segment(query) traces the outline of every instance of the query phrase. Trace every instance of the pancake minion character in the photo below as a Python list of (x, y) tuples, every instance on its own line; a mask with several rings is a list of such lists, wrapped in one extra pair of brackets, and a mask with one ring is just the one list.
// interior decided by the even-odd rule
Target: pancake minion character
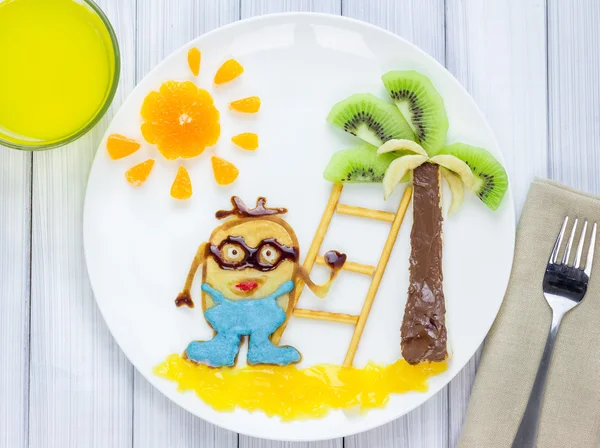
[(296, 287), (308, 286), (318, 297), (324, 298), (346, 259), (345, 255), (335, 251), (326, 252), (325, 258), (330, 269), (330, 278), (324, 285), (317, 285), (310, 279), (309, 274), (299, 263), (299, 247), (296, 235), (291, 226), (280, 216), (288, 212), (285, 208), (267, 208), (265, 197), (258, 198), (255, 208), (249, 208), (236, 195), (230, 199), (234, 208), (216, 212), (216, 218), (225, 221), (212, 232), (209, 241), (201, 244), (192, 263), (183, 289), (174, 302), (179, 306), (194, 306), (190, 292), (196, 272), (202, 264), (202, 308), (207, 321), (216, 333), (210, 341), (192, 341), (185, 350), (185, 356), (191, 361), (217, 367), (234, 365), (244, 336), (249, 338), (247, 361), (250, 365), (264, 364), (287, 365), (299, 362), (302, 356), (293, 346), (275, 346), (271, 341), (271, 337), (287, 320), (293, 310), (292, 298)]

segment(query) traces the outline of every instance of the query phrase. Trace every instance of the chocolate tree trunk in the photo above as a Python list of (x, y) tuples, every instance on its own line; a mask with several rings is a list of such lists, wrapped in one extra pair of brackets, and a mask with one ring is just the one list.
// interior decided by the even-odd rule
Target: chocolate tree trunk
[(404, 359), (412, 365), (425, 361), (441, 361), (447, 358), (447, 333), (445, 323), (445, 304), (443, 290), (442, 257), (442, 225), (443, 221), (440, 200), (440, 166), (426, 163), (413, 170), (413, 225), (411, 233), (410, 280), (407, 301), (401, 331), (401, 346)]

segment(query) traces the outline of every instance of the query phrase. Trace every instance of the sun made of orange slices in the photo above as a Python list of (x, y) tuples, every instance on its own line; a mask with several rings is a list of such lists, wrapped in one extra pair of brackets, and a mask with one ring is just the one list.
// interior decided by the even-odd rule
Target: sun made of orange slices
[[(155, 146), (161, 156), (169, 161), (196, 157), (217, 143), (221, 134), (220, 115), (209, 92), (197, 86), (195, 82), (189, 81), (182, 82), (170, 80), (163, 83), (157, 91), (151, 91), (145, 98), (140, 111), (142, 122), (140, 130), (145, 142)], [(110, 134), (107, 140), (107, 150), (110, 157), (115, 160), (129, 156), (141, 148), (141, 143), (136, 140), (120, 134)], [(210, 158), (215, 181), (220, 185), (229, 185), (237, 179), (239, 171), (235, 165), (213, 153)], [(171, 188), (171, 197), (183, 200), (190, 198), (193, 191), (191, 178), (185, 166), (180, 165)], [(139, 187), (148, 179), (155, 165), (155, 160), (151, 158), (130, 168), (125, 174), (125, 178), (132, 186)], [(223, 63), (216, 73), (214, 79), (215, 86), (225, 84), (239, 77), (244, 71), (243, 66), (233, 58)], [(233, 101), (228, 105), (232, 111), (252, 114), (258, 112), (261, 105), (260, 98), (255, 95)], [(245, 132), (231, 137), (232, 142), (244, 150), (255, 151), (259, 146), (257, 134)], [(195, 47), (188, 51), (187, 60), (189, 68), (195, 77), (199, 75), (201, 63), (201, 52)]]

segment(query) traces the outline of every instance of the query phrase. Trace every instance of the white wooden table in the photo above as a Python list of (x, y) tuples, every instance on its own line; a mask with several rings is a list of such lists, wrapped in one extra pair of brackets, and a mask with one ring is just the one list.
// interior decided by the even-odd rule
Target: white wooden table
[(97, 145), (112, 116), (137, 82), (169, 53), (196, 36), (233, 21), (265, 13), (287, 11), (317, 11), (357, 18), (387, 29), (415, 43), (447, 67), (471, 93), (492, 125), (505, 155), (519, 213), (533, 176), (550, 177), (591, 192), (600, 194), (600, 125), (600, 0), (132, 0), (100, 0), (100, 4), (116, 29), (122, 52), (122, 72), (120, 86), (111, 110), (96, 128), (79, 141), (61, 149), (31, 154), (0, 147), (0, 448), (36, 447), (85, 448), (157, 447), (260, 448), (288, 446), (330, 448), (353, 447), (453, 447), (457, 444), (477, 363), (477, 356), (454, 381), (419, 409), (384, 427), (356, 436), (321, 443), (283, 444), (253, 439), (212, 426), (173, 405), (145, 381), (129, 363), (112, 338), (96, 306), (87, 277), (82, 246), (82, 211), (86, 181)]

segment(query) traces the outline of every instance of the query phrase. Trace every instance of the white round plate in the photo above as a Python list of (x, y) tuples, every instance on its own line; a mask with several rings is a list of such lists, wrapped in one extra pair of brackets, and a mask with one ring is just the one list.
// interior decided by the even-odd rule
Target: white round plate
[[(218, 224), (214, 211), (230, 208), (229, 197), (238, 195), (251, 206), (258, 196), (267, 196), (270, 205), (288, 207), (287, 219), (298, 235), (302, 256), (309, 247), (332, 187), (321, 175), (333, 152), (359, 144), (359, 140), (334, 128), (324, 120), (333, 104), (354, 93), (369, 92), (388, 98), (379, 78), (390, 69), (415, 69), (429, 77), (444, 99), (450, 123), (448, 142), (460, 141), (486, 148), (503, 161), (491, 129), (470, 96), (448, 72), (432, 58), (398, 36), (364, 23), (336, 16), (297, 13), (265, 16), (238, 22), (199, 37), (167, 58), (142, 80), (117, 113), (98, 150), (89, 179), (84, 214), (84, 240), (87, 265), (95, 297), (112, 334), (130, 361), (162, 393), (195, 415), (227, 429), (262, 438), (284, 440), (315, 440), (339, 437), (364, 431), (398, 418), (428, 400), (458, 373), (482, 342), (497, 313), (507, 286), (512, 261), (515, 227), (513, 200), (509, 192), (497, 212), (490, 211), (470, 192), (461, 209), (444, 222), (444, 279), (451, 358), (447, 372), (432, 378), (428, 392), (393, 395), (386, 407), (358, 415), (335, 411), (324, 418), (286, 423), (258, 412), (217, 413), (191, 392), (179, 393), (176, 384), (154, 376), (151, 369), (169, 354), (182, 352), (191, 340), (212, 337), (200, 309), (175, 308), (173, 300), (181, 289), (195, 250)], [(140, 108), (146, 94), (168, 80), (193, 80), (211, 93), (221, 114), (221, 136), (217, 144), (193, 160), (165, 161), (153, 145), (143, 143), (139, 152), (118, 161), (109, 159), (105, 147), (107, 135), (118, 132), (142, 142)], [(400, 356), (400, 327), (407, 293), (409, 241), (413, 209), (409, 209), (396, 243), (357, 353), (354, 365), (361, 366), (368, 362), (391, 363)], [(342, 363), (354, 327), (348, 325), (292, 318), (281, 342), (296, 346), (303, 355), (302, 366), (323, 363)], [(376, 265), (389, 228), (389, 223), (336, 215), (321, 249), (344, 251), (350, 260)], [(324, 302), (305, 291), (300, 300), (300, 307), (359, 314), (370, 280), (358, 274), (343, 272)], [(403, 187), (384, 203), (381, 185), (352, 185), (345, 188), (340, 202), (395, 212)], [(218, 186), (213, 179), (210, 156), (213, 152), (235, 163), (241, 172), (237, 181), (228, 187)], [(195, 192), (190, 200), (181, 202), (170, 198), (170, 187), (181, 162), (188, 168)], [(214, 87), (212, 79), (220, 63), (233, 56), (246, 68), (243, 76), (228, 84)], [(149, 157), (157, 159), (154, 170), (142, 188), (134, 189), (124, 180), (124, 171)], [(245, 116), (228, 110), (229, 101), (256, 94), (263, 100), (259, 114)], [(232, 145), (231, 136), (247, 131), (259, 133), (260, 146), (256, 152), (244, 151)], [(196, 45), (202, 52), (201, 75), (195, 80), (187, 65), (187, 50)], [(312, 271), (319, 281), (327, 276), (320, 266)], [(199, 280), (191, 293), (199, 299)], [(448, 208), (450, 194), (444, 194), (444, 210)]]

